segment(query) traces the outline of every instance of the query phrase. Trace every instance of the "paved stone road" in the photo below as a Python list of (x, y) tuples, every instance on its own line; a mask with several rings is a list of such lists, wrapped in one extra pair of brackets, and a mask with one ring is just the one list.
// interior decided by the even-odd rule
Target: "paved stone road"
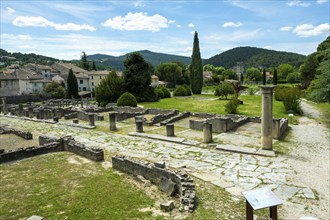
[(63, 136), (68, 135), (74, 136), (76, 140), (89, 146), (107, 149), (112, 154), (119, 154), (154, 161), (165, 161), (168, 166), (174, 168), (181, 168), (187, 171), (191, 174), (197, 177), (226, 189), (235, 197), (241, 197), (241, 192), (243, 191), (265, 186), (271, 187), (278, 196), (285, 201), (296, 196), (311, 199), (315, 199), (314, 193), (310, 188), (293, 185), (287, 181), (288, 176), (295, 172), (286, 162), (285, 157), (277, 157), (273, 158), (225, 152), (209, 148), (205, 148), (176, 144), (121, 135), (72, 127), (56, 124), (48, 124), (10, 118), (0, 117), (0, 124), (7, 124), (11, 127), (30, 131), (35, 135)]

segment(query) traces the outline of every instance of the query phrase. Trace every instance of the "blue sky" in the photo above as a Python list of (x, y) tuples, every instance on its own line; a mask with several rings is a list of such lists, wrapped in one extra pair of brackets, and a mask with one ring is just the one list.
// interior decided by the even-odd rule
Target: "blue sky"
[(282, 51), (294, 52), (307, 55), (315, 51), (318, 44), (324, 40), (329, 34), (329, 0), (315, 0), (305, 1), (301, 0), (255, 1), (177, 1), (173, 0), (167, 1), (47, 1), (1, 0), (1, 48), (11, 52), (35, 53), (62, 59), (79, 59), (82, 51), (88, 54), (100, 53), (118, 56), (129, 52), (146, 49), (157, 52), (188, 56), (191, 56), (194, 30), (198, 32), (202, 57), (207, 58), (232, 48), (240, 46), (251, 46)]

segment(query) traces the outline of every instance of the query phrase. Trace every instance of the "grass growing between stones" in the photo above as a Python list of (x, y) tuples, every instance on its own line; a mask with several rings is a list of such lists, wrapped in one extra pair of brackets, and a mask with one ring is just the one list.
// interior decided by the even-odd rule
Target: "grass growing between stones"
[[(178, 98), (174, 97), (165, 99), (162, 99), (158, 102), (144, 102), (139, 104), (147, 108), (177, 109), (181, 112), (189, 111), (194, 112), (200, 112), (222, 114), (226, 114), (224, 105), (230, 100), (210, 99), (201, 99), (201, 97), (210, 98), (217, 98), (216, 96), (208, 94), (203, 95), (193, 95), (192, 97)], [(261, 116), (261, 108), (262, 100), (260, 95), (242, 95), (238, 98), (244, 102), (244, 104), (238, 107), (238, 114), (250, 116)], [(277, 118), (287, 118), (288, 116), (285, 110), (283, 103), (275, 100), (273, 102), (273, 116)]]
[(154, 206), (154, 201), (137, 188), (124, 182), (122, 178), (111, 169), (105, 170), (100, 163), (96, 163), (80, 157), (64, 152), (44, 155), (20, 161), (14, 163), (2, 164), (0, 166), (1, 183), (0, 184), (0, 219), (17, 219), (26, 218), (33, 215), (39, 215), (49, 219), (137, 219), (154, 219), (151, 212), (142, 212), (138, 209)]

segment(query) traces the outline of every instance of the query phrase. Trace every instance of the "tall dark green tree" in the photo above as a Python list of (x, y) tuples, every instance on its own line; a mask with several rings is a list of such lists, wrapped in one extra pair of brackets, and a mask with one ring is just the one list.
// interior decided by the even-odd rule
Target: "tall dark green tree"
[(90, 65), (87, 59), (87, 56), (85, 52), (82, 52), (82, 54), (80, 62), (81, 62), (80, 64), (81, 68), (82, 68), (86, 70), (90, 70)]
[(273, 77), (273, 85), (277, 85), (278, 79), (277, 69), (275, 67)]
[(313, 54), (308, 55), (304, 63), (304, 64), (301, 65), (299, 71), (300, 71), (301, 85), (302, 88), (305, 89), (310, 85), (310, 83), (315, 77), (317, 73), (317, 69), (319, 65), (318, 58), (317, 60), (316, 53), (311, 53)]
[(203, 66), (200, 52), (199, 45), (198, 34), (199, 33), (195, 32), (194, 37), (193, 47), (192, 56), (192, 60), (190, 66), (190, 75), (191, 89), (194, 94), (201, 94), (203, 83)]
[(140, 53), (135, 52), (128, 55), (124, 62), (125, 69), (123, 73), (124, 79), (124, 83), (125, 91), (132, 94), (136, 97), (138, 101), (157, 101), (158, 98), (154, 90), (150, 85), (151, 81), (151, 76), (149, 64), (146, 62)]
[(263, 85), (266, 85), (266, 71), (267, 70), (263, 69), (263, 76), (262, 74)]
[(70, 69), (69, 72), (67, 80), (67, 97), (69, 98), (74, 97), (72, 98), (77, 98), (79, 97), (78, 92), (78, 83), (76, 77), (73, 73), (72, 69)]
[(241, 73), (240, 78), (241, 83), (245, 82), (244, 81), (244, 77), (243, 73)]
[(95, 63), (95, 61), (93, 61), (92, 64), (92, 70), (96, 70), (95, 71), (97, 70)]

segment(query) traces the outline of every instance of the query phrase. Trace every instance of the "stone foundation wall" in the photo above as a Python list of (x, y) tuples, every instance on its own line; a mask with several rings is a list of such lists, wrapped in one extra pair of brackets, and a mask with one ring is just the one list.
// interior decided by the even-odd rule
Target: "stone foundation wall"
[(93, 148), (89, 148), (82, 144), (77, 142), (70, 136), (62, 138), (51, 137), (47, 136), (39, 136), (39, 146), (35, 147), (24, 148), (24, 149), (20, 148), (13, 151), (8, 151), (0, 150), (0, 163), (8, 162), (10, 161), (22, 159), (39, 155), (54, 152), (64, 151), (68, 151), (81, 156), (85, 157), (94, 161), (104, 161), (104, 154), (103, 149)]
[(165, 125), (169, 123), (173, 123), (177, 121), (181, 120), (190, 116), (191, 116), (191, 113), (189, 112), (183, 112), (185, 113), (181, 113), (170, 118), (160, 123), (160, 125), (164, 126)]
[(33, 139), (33, 136), (31, 132), (20, 131), (15, 129), (1, 126), (0, 129), (0, 134), (9, 134), (11, 133), (23, 138), (27, 140)]
[(148, 121), (148, 125), (151, 125), (159, 123), (162, 121), (166, 120), (173, 117), (174, 116), (178, 115), (179, 113), (179, 111), (177, 110), (173, 110), (165, 114), (158, 114), (156, 115), (152, 118), (151, 119), (149, 123)]
[(97, 114), (93, 113), (91, 113), (83, 111), (78, 111), (77, 114), (77, 118), (80, 120), (89, 121), (89, 116), (87, 115), (92, 114), (94, 115), (94, 120), (97, 121), (104, 121), (104, 116), (102, 115)]
[[(181, 197), (181, 203), (186, 211), (193, 212), (196, 208), (197, 202), (195, 192), (194, 183), (191, 177), (186, 174), (179, 174), (181, 173), (171, 171), (165, 168), (161, 168), (152, 164), (140, 161), (133, 160), (128, 158), (118, 156), (114, 156), (112, 159), (112, 167), (117, 170), (136, 176), (140, 175), (147, 179), (154, 184), (159, 186), (162, 190), (166, 184), (174, 187), (173, 190), (173, 194), (178, 193)], [(170, 194), (173, 195), (172, 192)]]

